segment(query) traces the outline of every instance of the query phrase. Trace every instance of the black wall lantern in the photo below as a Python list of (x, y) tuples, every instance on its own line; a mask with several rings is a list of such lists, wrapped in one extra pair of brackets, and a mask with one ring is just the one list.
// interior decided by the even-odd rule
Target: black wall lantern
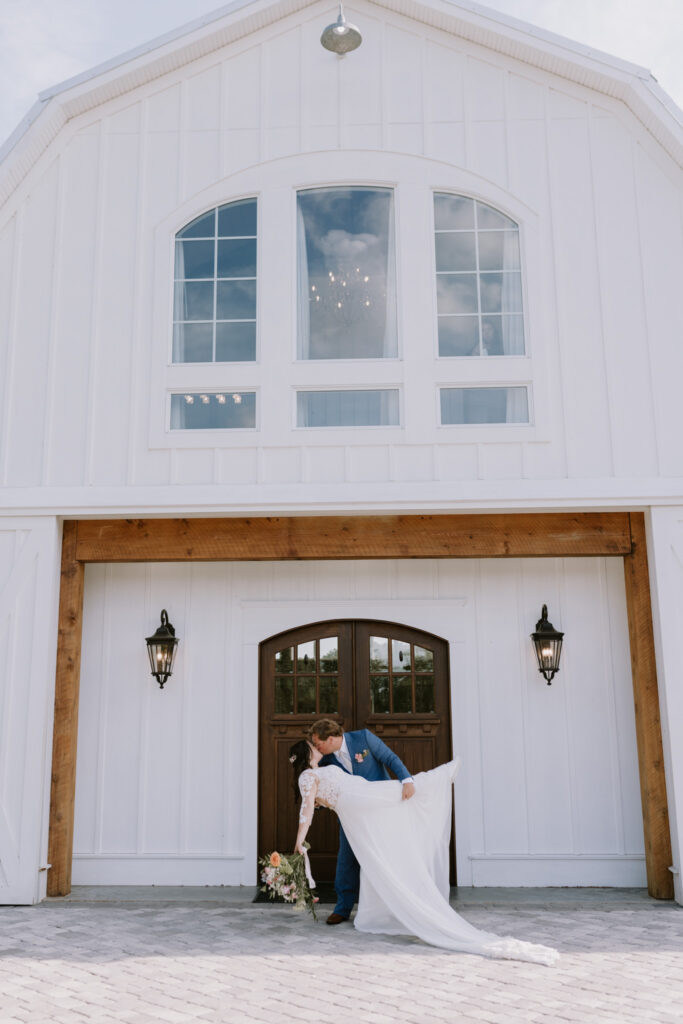
[(542, 606), (542, 615), (536, 626), (536, 631), (531, 636), (534, 646), (540, 672), (544, 675), (549, 685), (558, 671), (564, 633), (557, 631), (548, 620), (547, 604)]
[(161, 612), (161, 624), (156, 630), (153, 636), (146, 638), (148, 652), (152, 674), (157, 680), (162, 688), (172, 672), (176, 651), (179, 640), (175, 636), (175, 629), (168, 619), (167, 612), (164, 608)]

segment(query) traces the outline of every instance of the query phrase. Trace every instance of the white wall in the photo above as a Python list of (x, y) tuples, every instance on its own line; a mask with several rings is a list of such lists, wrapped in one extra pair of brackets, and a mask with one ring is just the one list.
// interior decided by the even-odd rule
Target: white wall
[[(566, 500), (586, 500), (591, 481), (614, 481), (613, 494), (683, 474), (676, 382), (683, 376), (683, 310), (672, 300), (683, 272), (680, 171), (619, 101), (360, 1), (347, 14), (363, 26), (364, 45), (342, 62), (322, 49), (317, 39), (332, 10), (318, 4), (71, 121), (0, 213), (0, 383), (4, 424), (0, 434), (0, 484), (18, 489), (11, 501), (57, 498), (56, 502), (123, 503), (139, 489), (171, 485), (156, 507), (193, 502), (201, 485), (207, 502), (239, 503), (241, 507), (333, 501), (479, 502), (492, 499), (529, 500), (556, 481), (570, 482), (556, 492)], [(403, 207), (398, 233), (402, 361), (395, 365), (328, 368), (327, 384), (377, 374), (404, 390), (404, 427), (395, 432), (293, 432), (290, 389), (314, 370), (294, 365), (294, 221), (289, 217), (294, 188), (329, 181), (381, 181), (396, 186)], [(174, 231), (198, 211), (245, 193), (262, 192), (261, 366), (196, 371), (197, 382), (260, 387), (264, 427), (244, 440), (162, 437), (168, 381), (168, 365), (171, 248)], [(535, 427), (482, 429), (436, 428), (436, 381), (484, 381), (502, 370), (477, 361), (434, 359), (435, 322), (428, 189), (459, 189), (503, 208), (520, 221), (525, 260), (529, 359), (510, 360), (503, 372), (533, 384)]]
[(45, 896), (47, 840), (57, 618), (57, 586), (59, 575), (60, 530), (54, 518), (9, 518), (0, 519), (0, 904), (31, 904)]
[[(289, 627), (328, 618), (375, 618), (406, 623), (438, 634), (450, 641), (454, 748), (465, 762), (456, 789), (458, 879), (464, 885), (644, 885), (645, 872), (622, 559), (419, 561), (95, 565), (87, 566), (77, 777), (73, 883), (254, 884), (257, 810), (258, 642)], [(561, 671), (549, 688), (538, 672), (528, 636), (547, 601), (552, 622), (567, 633)], [(162, 692), (150, 675), (143, 638), (154, 629), (165, 606), (181, 640), (175, 671)]]
[(681, 876), (681, 860), (683, 849), (683, 675), (680, 652), (681, 624), (683, 620), (683, 506), (653, 510), (648, 525), (648, 542), (661, 716), (667, 783), (667, 794), (671, 835), (675, 897), (678, 903), (683, 904), (683, 880)]

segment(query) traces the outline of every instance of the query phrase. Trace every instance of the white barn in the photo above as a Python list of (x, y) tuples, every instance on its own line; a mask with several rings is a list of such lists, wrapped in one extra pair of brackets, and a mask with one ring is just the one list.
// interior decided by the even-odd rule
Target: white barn
[[(246, 0), (47, 92), (0, 153), (0, 902), (31, 903), (79, 884), (255, 884), (257, 855), (288, 832), (282, 751), (318, 713), (338, 714), (347, 727), (369, 724), (417, 769), (452, 749), (464, 756), (455, 798), (455, 856), (458, 885), (648, 886), (652, 895), (682, 901), (683, 697), (679, 644), (683, 604), (683, 450), (679, 376), (683, 379), (683, 312), (674, 300), (683, 282), (681, 114), (645, 70), (463, 1), (356, 0), (345, 14), (363, 33), (361, 48), (341, 58), (320, 46), (320, 33), (338, 14), (328, 1)], [(173, 674), (162, 690), (152, 678), (144, 645), (166, 608), (180, 640)], [(559, 673), (547, 687), (529, 639), (543, 606), (565, 636)]]

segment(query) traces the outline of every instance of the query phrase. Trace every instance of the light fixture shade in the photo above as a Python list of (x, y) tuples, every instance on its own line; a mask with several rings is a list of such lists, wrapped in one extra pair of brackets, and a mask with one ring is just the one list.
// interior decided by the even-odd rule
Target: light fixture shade
[(542, 606), (542, 614), (536, 625), (536, 631), (530, 635), (533, 642), (538, 663), (539, 670), (543, 675), (549, 685), (558, 671), (564, 633), (556, 630), (548, 620), (547, 604)]
[(343, 6), (340, 1), (338, 20), (327, 26), (321, 35), (320, 40), (323, 47), (341, 56), (356, 49), (361, 45), (362, 39), (361, 33), (355, 25), (346, 22), (343, 11)]
[(164, 608), (161, 612), (161, 624), (152, 636), (146, 638), (146, 642), (152, 675), (156, 678), (162, 688), (172, 673), (177, 647), (179, 641), (175, 634), (175, 629), (168, 619), (168, 613)]

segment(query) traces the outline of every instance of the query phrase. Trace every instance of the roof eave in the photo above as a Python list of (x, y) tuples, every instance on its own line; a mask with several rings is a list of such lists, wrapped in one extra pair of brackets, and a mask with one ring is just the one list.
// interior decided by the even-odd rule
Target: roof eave
[[(0, 207), (67, 121), (94, 108), (311, 5), (309, 0), (237, 0), (221, 9), (41, 93), (37, 103), (0, 150)], [(645, 69), (464, 0), (370, 0), (377, 5), (622, 101), (679, 165), (683, 165), (683, 114)]]

